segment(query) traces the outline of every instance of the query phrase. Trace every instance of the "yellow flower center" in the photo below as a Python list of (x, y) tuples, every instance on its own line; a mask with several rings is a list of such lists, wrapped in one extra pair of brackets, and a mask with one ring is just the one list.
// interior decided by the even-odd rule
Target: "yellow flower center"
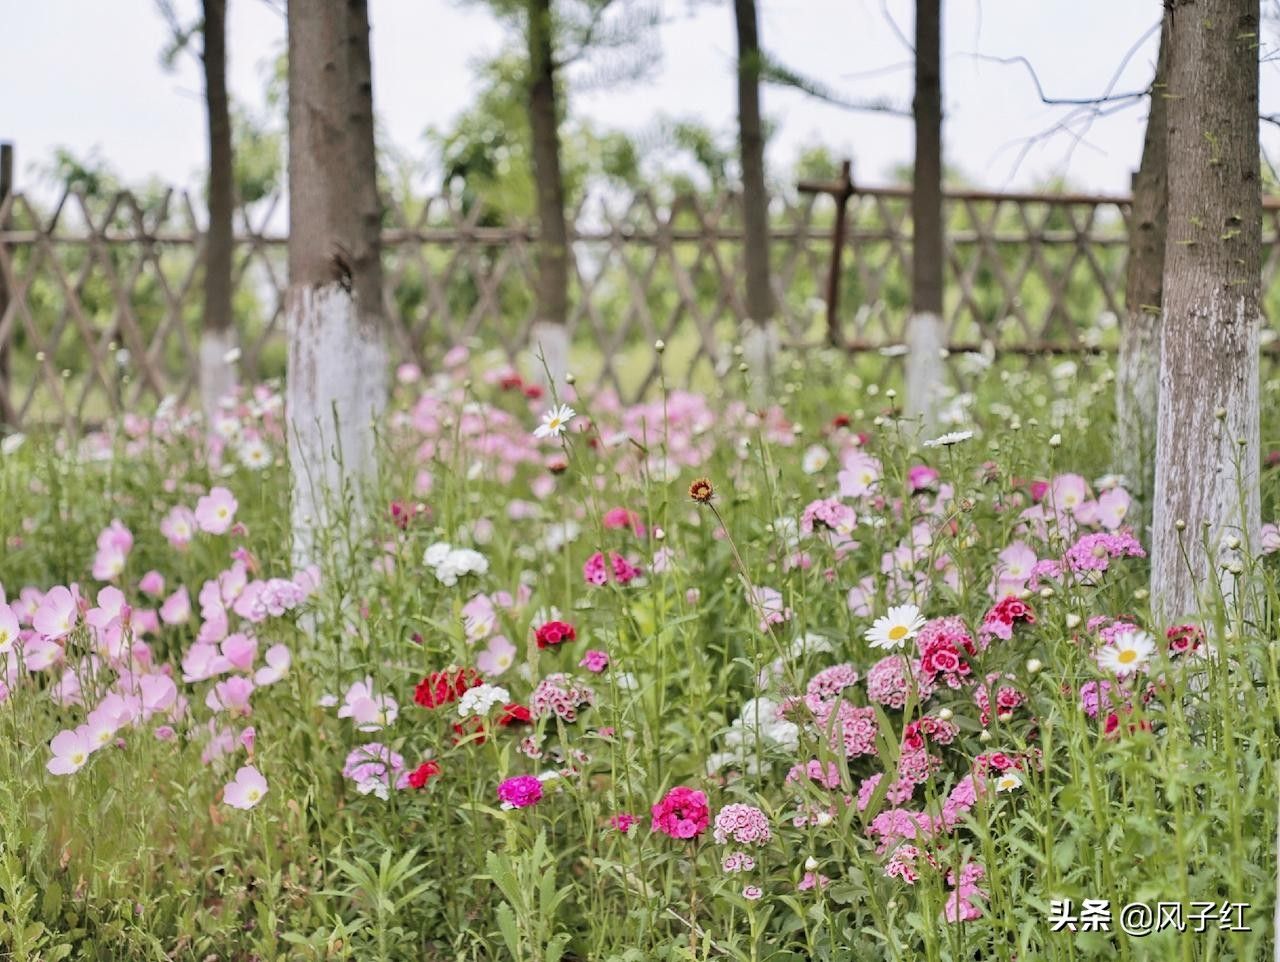
[(255, 802), (259, 800), (260, 794), (257, 789), (250, 789), (246, 794), (246, 799), (251, 802)]
[(78, 766), (82, 765), (86, 759), (86, 755), (82, 752), (77, 752), (72, 755), (71, 758), (72, 763)]
[(1118, 654), (1117, 659), (1121, 664), (1129, 664), (1137, 660), (1138, 654), (1136, 650), (1132, 649), (1124, 649)]
[(903, 639), (907, 634), (908, 630), (906, 626), (900, 625), (895, 625), (889, 630), (888, 635), (889, 639), (896, 641)]

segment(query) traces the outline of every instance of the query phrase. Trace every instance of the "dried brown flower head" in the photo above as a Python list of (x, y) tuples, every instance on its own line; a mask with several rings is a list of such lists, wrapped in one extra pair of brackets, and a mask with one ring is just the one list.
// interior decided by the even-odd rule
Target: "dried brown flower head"
[(714, 494), (714, 489), (712, 484), (708, 478), (698, 478), (693, 481), (689, 489), (689, 494), (692, 500), (699, 503), (706, 503), (710, 502)]

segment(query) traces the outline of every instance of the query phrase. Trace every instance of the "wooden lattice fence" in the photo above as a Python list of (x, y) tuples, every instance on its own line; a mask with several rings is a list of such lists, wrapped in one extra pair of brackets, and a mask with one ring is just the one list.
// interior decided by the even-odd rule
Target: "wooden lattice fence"
[[(156, 402), (165, 395), (194, 398), (201, 303), (200, 276), (204, 218), (190, 194), (171, 192), (147, 198), (124, 193), (101, 199), (71, 190), (50, 208), (16, 192), (0, 208), (0, 423), (82, 423)], [(668, 341), (665, 373), (669, 384), (706, 386), (728, 362), (743, 316), (740, 225), (734, 196), (662, 202), (643, 196), (587, 201), (574, 213), (571, 329), (577, 346), (574, 369), (632, 398), (648, 389), (659, 375), (653, 340)], [(946, 315), (953, 347), (1039, 353), (1104, 348), (1115, 342), (1114, 319), (1122, 310), (1127, 198), (955, 192), (947, 199)], [(439, 196), (414, 207), (389, 209), (385, 226), (386, 304), (397, 360), (416, 360), (429, 369), (449, 347), (463, 342), (522, 363), (533, 315), (531, 229), (481, 205)], [(839, 338), (855, 350), (885, 349), (899, 344), (909, 304), (909, 193), (901, 188), (860, 189), (849, 202), (847, 243), (843, 255)], [(242, 346), (241, 366), (245, 380), (283, 375), (286, 238), (273, 226), (283, 220), (278, 197), (239, 212), (233, 303)], [(773, 202), (773, 260), (783, 340), (794, 348), (820, 348), (828, 339), (823, 314), (835, 203), (828, 197), (803, 195)], [(1266, 310), (1280, 318), (1275, 241), (1279, 204), (1267, 209)]]

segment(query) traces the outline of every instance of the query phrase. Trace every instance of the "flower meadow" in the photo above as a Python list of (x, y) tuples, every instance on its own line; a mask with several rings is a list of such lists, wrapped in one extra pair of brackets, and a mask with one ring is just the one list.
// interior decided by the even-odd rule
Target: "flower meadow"
[[(1108, 468), (1109, 381), (1104, 358), (1049, 370), (997, 364), (953, 403), (946, 434), (928, 438), (902, 417), (880, 368), (821, 356), (784, 369), (768, 404), (747, 404), (750, 385), (728, 379), (714, 397), (665, 389), (638, 406), (564, 384), (550, 395), (512, 370), (454, 349), (439, 374), (400, 368), (376, 487), (347, 497), (314, 565), (291, 563), (285, 425), (278, 385), (243, 389), (210, 425), (172, 403), (83, 437), (7, 438), (0, 462), (0, 942), (14, 959), (823, 960), (1261, 959), (1272, 947), (1280, 706), (1273, 526), (1247, 564), (1248, 592), (1170, 625), (1150, 619), (1141, 504)], [(1050, 902), (1247, 902), (1236, 931), (1050, 931)], [(1263, 504), (1275, 505), (1269, 468)]]

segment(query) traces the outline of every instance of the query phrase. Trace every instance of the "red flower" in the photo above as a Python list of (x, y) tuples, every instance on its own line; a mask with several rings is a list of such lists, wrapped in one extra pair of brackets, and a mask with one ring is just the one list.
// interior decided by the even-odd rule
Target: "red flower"
[(543, 395), (543, 388), (536, 384), (526, 384), (523, 388), (523, 392), (527, 398), (534, 400), (540, 399)]
[(411, 786), (417, 789), (424, 788), (430, 779), (440, 774), (441, 768), (438, 762), (434, 760), (429, 760), (424, 762), (416, 769), (408, 775), (408, 781)]
[(1198, 649), (1205, 639), (1205, 634), (1198, 626), (1191, 624), (1173, 626), (1167, 629), (1166, 636), (1170, 655), (1177, 655)]
[(414, 696), (415, 702), (424, 708), (431, 709), (453, 702), (468, 690), (482, 683), (483, 678), (475, 669), (451, 667), (444, 671), (431, 673), (416, 685)]
[(576, 631), (573, 625), (563, 621), (554, 620), (544, 623), (535, 630), (535, 637), (538, 649), (543, 649), (576, 639)]
[(502, 713), (498, 719), (498, 725), (505, 727), (517, 724), (532, 724), (532, 716), (529, 708), (517, 703), (511, 703), (504, 706)]

